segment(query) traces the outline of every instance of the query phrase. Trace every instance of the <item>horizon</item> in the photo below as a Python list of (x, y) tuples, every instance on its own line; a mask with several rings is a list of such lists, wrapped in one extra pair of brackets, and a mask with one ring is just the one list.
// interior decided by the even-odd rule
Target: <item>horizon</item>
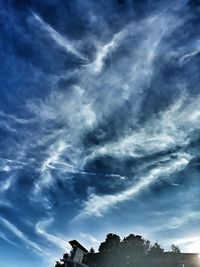
[(122, 238), (131, 233), (139, 234), (153, 243), (158, 241), (167, 251), (173, 243), (183, 252), (200, 254), (200, 205), (198, 201), (200, 193), (200, 53), (200, 2), (193, 0), (179, 0), (170, 2), (166, 0), (98, 0), (2, 0), (0, 4), (0, 88), (0, 266), (5, 267), (16, 265), (23, 267), (54, 267), (54, 262), (71, 248), (67, 241), (76, 239), (87, 248), (93, 247), (97, 249), (108, 233), (115, 233)]

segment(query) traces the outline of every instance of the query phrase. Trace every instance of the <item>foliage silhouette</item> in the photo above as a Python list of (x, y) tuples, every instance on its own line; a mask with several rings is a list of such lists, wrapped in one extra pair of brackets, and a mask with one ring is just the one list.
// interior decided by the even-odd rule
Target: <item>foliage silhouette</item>
[(139, 235), (131, 234), (122, 240), (120, 238), (117, 234), (109, 233), (106, 238), (104, 242), (101, 243), (98, 249), (99, 253), (94, 253), (94, 251), (89, 252), (88, 257), (91, 261), (95, 262), (97, 267), (161, 267), (178, 267), (181, 262), (181, 254), (179, 248), (173, 244), (170, 252), (164, 252), (164, 250), (158, 242), (151, 245), (150, 241), (146, 239)]

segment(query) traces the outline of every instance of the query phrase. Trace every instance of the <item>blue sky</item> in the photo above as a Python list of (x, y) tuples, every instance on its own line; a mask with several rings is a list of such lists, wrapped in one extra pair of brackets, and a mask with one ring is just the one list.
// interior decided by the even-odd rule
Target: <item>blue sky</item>
[(108, 1), (76, 0), (31, 0), (0, 0), (0, 7), (0, 160), (0, 267), (19, 266), (44, 266), (49, 267), (69, 249), (67, 242), (71, 239), (77, 239), (88, 248), (92, 246), (97, 249), (107, 233), (113, 232), (123, 237), (131, 233), (140, 234), (154, 242), (158, 240), (167, 250), (170, 244), (175, 243), (185, 252), (199, 252), (200, 238), (200, 206), (199, 202), (200, 186), (200, 138), (200, 78), (199, 74), (200, 62), (200, 31), (199, 22), (200, 8), (196, 1), (160, 1), (112, 0)]

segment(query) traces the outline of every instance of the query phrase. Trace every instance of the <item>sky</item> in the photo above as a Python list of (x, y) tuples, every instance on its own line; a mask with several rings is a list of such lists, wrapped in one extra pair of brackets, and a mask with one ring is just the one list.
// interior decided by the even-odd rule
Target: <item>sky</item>
[(93, 247), (97, 250), (107, 233), (116, 233), (122, 238), (131, 233), (139, 234), (153, 242), (158, 241), (167, 251), (172, 243), (178, 245), (183, 252), (200, 252), (200, 153), (200, 37), (200, 2), (192, 0), (159, 0), (56, 0), (0, 0), (0, 259), (0, 267), (45, 267), (51, 267), (70, 247), (67, 242), (74, 238), (88, 248)]

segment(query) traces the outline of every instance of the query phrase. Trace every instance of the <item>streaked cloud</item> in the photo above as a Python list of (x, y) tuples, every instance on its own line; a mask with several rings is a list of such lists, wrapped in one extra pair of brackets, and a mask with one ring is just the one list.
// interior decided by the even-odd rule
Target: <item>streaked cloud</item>
[(64, 252), (67, 251), (71, 250), (70, 246), (67, 241), (55, 235), (48, 233), (46, 229), (48, 225), (52, 222), (51, 218), (50, 220), (45, 220), (41, 221), (36, 224), (36, 232), (40, 235), (44, 237), (46, 239), (51, 242), (56, 246), (57, 246), (63, 250)]
[[(199, 205), (197, 201), (200, 192), (199, 185), (199, 167), (200, 99), (198, 86), (199, 82), (199, 43), (197, 15), (185, 0), (171, 4), (166, 1), (161, 1), (155, 6), (152, 1), (125, 1), (120, 7), (116, 1), (59, 1), (55, 3), (42, 0), (37, 6), (33, 0), (32, 5), (21, 3), (20, 8), (13, 3), (8, 6), (3, 3), (1, 9), (2, 21), (0, 49), (0, 57), (2, 65), (0, 69), (0, 146), (0, 176), (1, 242), (7, 247), (13, 244), (13, 252), (17, 242), (24, 251), (25, 258), (31, 250), (41, 257), (40, 262), (44, 267), (44, 255), (52, 259), (45, 266), (52, 266), (54, 260), (58, 259), (65, 250), (69, 250), (68, 239), (80, 238), (86, 247), (98, 247), (99, 240), (103, 240), (107, 232), (119, 232), (122, 236), (134, 230), (141, 234), (150, 235), (150, 239), (162, 241), (166, 247), (170, 243), (176, 243), (186, 250), (192, 251), (198, 241), (193, 234), (199, 224)], [(9, 266), (13, 265), (13, 257), (8, 257)]]
[(73, 42), (67, 39), (68, 38), (59, 33), (55, 30), (47, 23), (37, 14), (34, 12), (32, 13), (34, 18), (41, 26), (45, 32), (49, 34), (50, 38), (59, 46), (63, 48), (66, 52), (71, 54), (85, 61), (86, 60), (84, 56), (79, 52), (75, 46), (75, 42)]
[(99, 196), (94, 194), (90, 195), (88, 199), (85, 203), (85, 206), (83, 210), (78, 217), (79, 219), (80, 217), (89, 215), (92, 216), (101, 216), (103, 212), (107, 211), (110, 207), (119, 203), (130, 199), (133, 198), (146, 189), (151, 185), (157, 181), (161, 176), (168, 176), (173, 173), (181, 170), (185, 168), (190, 160), (192, 156), (185, 154), (184, 155), (180, 155), (178, 159), (176, 160), (171, 161), (165, 165), (163, 167), (162, 165), (152, 169), (148, 174), (143, 177), (139, 178), (139, 181), (134, 184), (131, 188), (124, 191), (116, 194), (117, 195), (107, 195)]
[(107, 58), (109, 54), (110, 54), (119, 46), (120, 42), (124, 39), (127, 34), (127, 30), (123, 30), (118, 33), (116, 33), (112, 39), (107, 43), (100, 46), (101, 45), (98, 45), (97, 50), (97, 52), (95, 56), (95, 60), (87, 66), (89, 68), (90, 72), (99, 73), (100, 73), (103, 67), (105, 59)]
[(23, 242), (27, 247), (34, 250), (36, 252), (41, 254), (39, 255), (45, 255), (46, 253), (44, 249), (42, 248), (36, 243), (32, 241), (19, 229), (12, 223), (9, 221), (1, 217), (0, 216), (0, 221), (3, 226), (7, 228), (10, 232)]
[(99, 245), (100, 241), (101, 240), (99, 240), (92, 235), (87, 233), (80, 233), (80, 236), (86, 240), (87, 243), (89, 239), (92, 243)]

